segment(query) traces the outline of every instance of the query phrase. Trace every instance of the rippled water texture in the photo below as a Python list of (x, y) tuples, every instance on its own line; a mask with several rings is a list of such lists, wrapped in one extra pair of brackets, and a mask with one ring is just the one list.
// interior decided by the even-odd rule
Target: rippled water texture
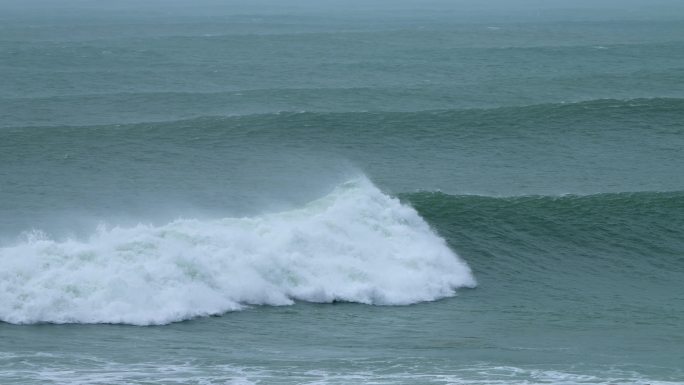
[(40, 3), (9, 0), (0, 4), (0, 383), (57, 384), (684, 384), (684, 10), (678, 1), (508, 2), (301, 2), (183, 2)]

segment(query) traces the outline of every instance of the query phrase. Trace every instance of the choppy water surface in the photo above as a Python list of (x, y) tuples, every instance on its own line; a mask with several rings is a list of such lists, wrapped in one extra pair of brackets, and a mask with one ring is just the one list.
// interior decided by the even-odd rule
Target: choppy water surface
[(0, 143), (0, 383), (39, 384), (684, 384), (684, 117), (684, 11), (674, 2), (647, 7), (635, 0), (623, 6), (578, 4), (575, 9), (522, 5), (506, 10), (441, 3), (349, 6), (280, 4), (269, 8), (202, 4), (191, 8), (125, 4), (104, 7), (0, 5)]

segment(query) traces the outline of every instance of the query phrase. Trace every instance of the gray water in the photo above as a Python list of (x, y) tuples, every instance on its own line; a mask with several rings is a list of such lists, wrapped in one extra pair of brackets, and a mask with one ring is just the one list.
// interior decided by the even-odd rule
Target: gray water
[(684, 8), (677, 1), (606, 2), (388, 2), (176, 3), (7, 2), (0, 4), (0, 384), (683, 384), (684, 372)]

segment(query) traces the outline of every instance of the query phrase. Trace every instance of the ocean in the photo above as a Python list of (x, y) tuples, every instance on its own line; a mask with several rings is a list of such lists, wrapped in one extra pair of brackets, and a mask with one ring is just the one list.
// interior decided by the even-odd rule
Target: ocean
[(684, 5), (675, 1), (577, 2), (374, 1), (190, 2), (7, 1), (0, 4), (0, 384), (443, 384), (684, 385)]

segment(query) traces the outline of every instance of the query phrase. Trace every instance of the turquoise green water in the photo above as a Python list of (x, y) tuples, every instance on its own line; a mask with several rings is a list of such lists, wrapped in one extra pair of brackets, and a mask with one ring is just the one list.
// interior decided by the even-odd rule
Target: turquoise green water
[(118, 4), (0, 5), (0, 169), (0, 384), (684, 384), (684, 31), (684, 11), (678, 3), (633, 1), (622, 5), (577, 3), (574, 8), (526, 2), (506, 7), (442, 3), (351, 4), (201, 5)]

